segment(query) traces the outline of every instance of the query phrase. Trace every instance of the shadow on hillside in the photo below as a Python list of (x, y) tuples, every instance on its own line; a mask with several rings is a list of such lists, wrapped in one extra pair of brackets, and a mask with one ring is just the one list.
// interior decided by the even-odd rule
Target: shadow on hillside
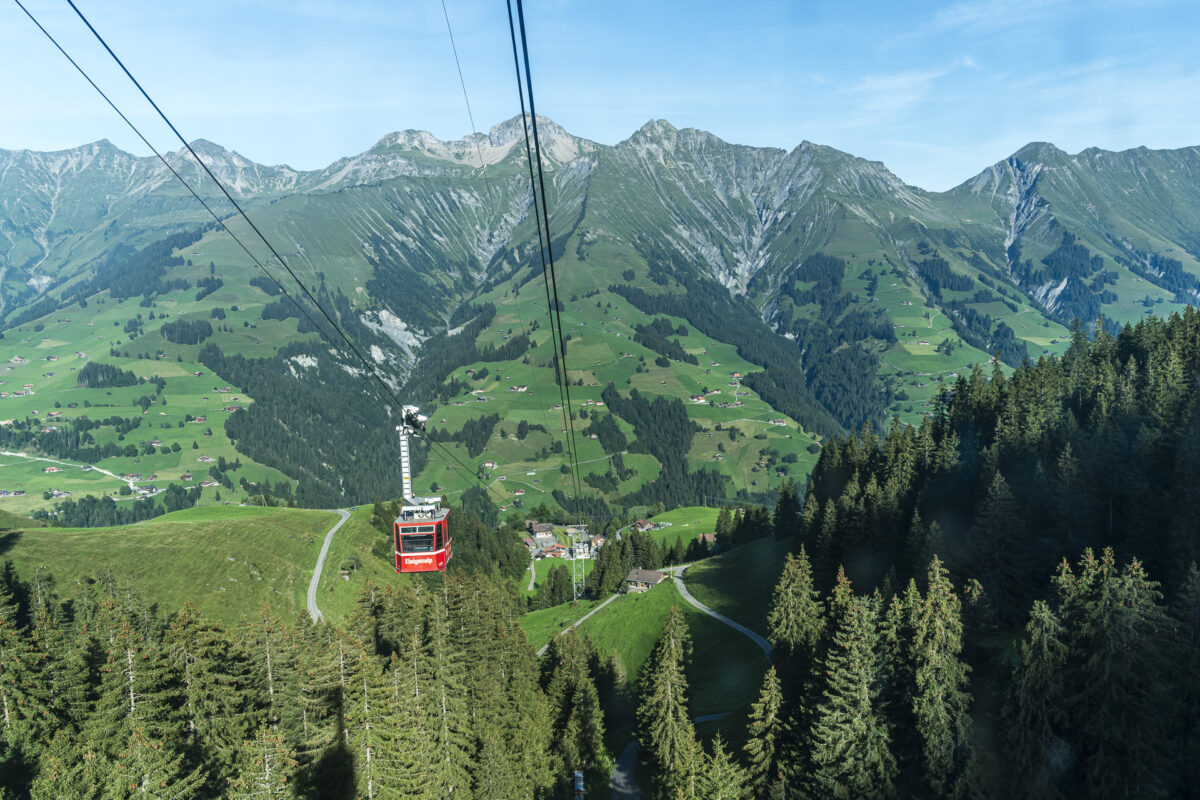
[(0, 531), (0, 556), (11, 550), (20, 540), (23, 534), (23, 531)]

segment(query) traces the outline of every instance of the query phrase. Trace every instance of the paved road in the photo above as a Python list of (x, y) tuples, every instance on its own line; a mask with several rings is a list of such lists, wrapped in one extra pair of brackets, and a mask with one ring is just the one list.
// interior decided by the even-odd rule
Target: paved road
[(533, 591), (535, 587), (536, 572), (535, 569), (535, 559), (531, 558), (529, 570), (530, 570), (530, 577), (529, 584), (526, 591)]
[(682, 575), (689, 565), (684, 565), (679, 567), (668, 568), (664, 571), (672, 572), (678, 589), (684, 600), (705, 614), (731, 627), (749, 638), (762, 650), (765, 655), (769, 656), (771, 652), (771, 644), (757, 633), (713, 610), (695, 599), (688, 590), (682, 579)]
[(639, 747), (637, 740), (632, 740), (622, 751), (610, 777), (610, 792), (613, 800), (635, 800), (642, 797), (641, 788), (637, 785), (634, 771), (636, 766)]
[(349, 518), (349, 512), (341, 509), (334, 510), (340, 517), (337, 523), (330, 529), (326, 535), (311, 578), (307, 594), (307, 605), (308, 611), (314, 623), (323, 619), (323, 615), (317, 606), (316, 599), (317, 589), (327, 554), (334, 535)]
[[(576, 627), (581, 624), (617, 598), (622, 595), (619, 593), (614, 593), (599, 605), (575, 622), (562, 632), (563, 633)], [(548, 648), (548, 644), (539, 649), (537, 654), (540, 658)]]

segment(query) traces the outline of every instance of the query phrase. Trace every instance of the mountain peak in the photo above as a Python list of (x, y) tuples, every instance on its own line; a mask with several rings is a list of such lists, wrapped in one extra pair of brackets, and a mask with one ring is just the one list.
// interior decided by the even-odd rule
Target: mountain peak
[(1027, 163), (1042, 163), (1057, 162), (1069, 157), (1067, 153), (1052, 143), (1046, 142), (1032, 142), (1027, 144), (1014, 153), (1012, 157)]
[[(392, 150), (415, 151), (427, 157), (472, 166), (479, 166), (481, 156), (485, 164), (495, 163), (507, 157), (516, 145), (524, 142), (523, 118), (519, 115), (493, 126), (487, 134), (476, 132), (457, 140), (443, 141), (428, 131), (408, 130), (392, 133), (382, 138), (369, 150), (369, 154), (382, 155)], [(573, 136), (548, 117), (537, 115), (538, 135), (545, 156), (553, 163), (564, 163), (596, 149), (597, 145), (593, 142)]]

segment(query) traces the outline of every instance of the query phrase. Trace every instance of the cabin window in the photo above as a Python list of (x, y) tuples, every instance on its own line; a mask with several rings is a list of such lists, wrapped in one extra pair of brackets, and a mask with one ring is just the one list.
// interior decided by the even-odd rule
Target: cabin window
[(443, 525), (440, 524), (435, 527), (435, 540), (434, 549), (439, 550), (443, 549)]
[(401, 536), (402, 546), (402, 552), (406, 554), (432, 552), (434, 549), (434, 536), (431, 534), (405, 534)]

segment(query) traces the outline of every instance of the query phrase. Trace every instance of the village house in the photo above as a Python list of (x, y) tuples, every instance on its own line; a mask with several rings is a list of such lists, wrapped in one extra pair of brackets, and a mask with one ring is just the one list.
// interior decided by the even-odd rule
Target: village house
[(625, 580), (625, 592), (644, 592), (663, 581), (666, 577), (666, 573), (657, 571), (634, 568), (628, 575)]
[(542, 549), (541, 554), (541, 558), (566, 558), (568, 553), (567, 548), (560, 544), (556, 543)]
[(529, 537), (524, 537), (522, 541), (530, 552), (532, 553), (537, 550), (537, 545), (534, 539)]

